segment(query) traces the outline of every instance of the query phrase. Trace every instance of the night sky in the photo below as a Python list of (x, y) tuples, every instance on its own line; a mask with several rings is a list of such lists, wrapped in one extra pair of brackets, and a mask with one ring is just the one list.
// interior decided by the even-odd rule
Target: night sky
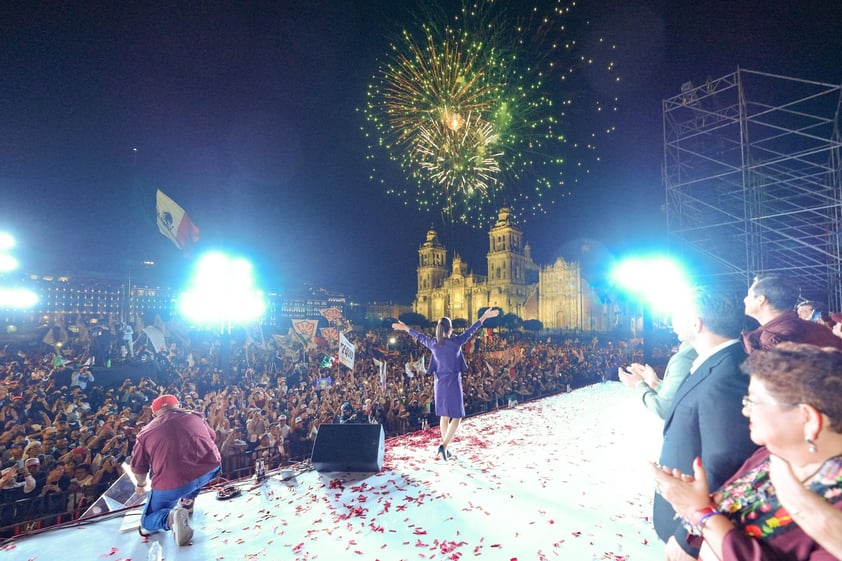
[[(184, 207), (202, 232), (198, 249), (225, 248), (253, 258), (267, 288), (282, 289), (306, 282), (346, 293), (356, 299), (412, 302), (418, 248), (431, 224), (439, 230), (449, 251), (458, 251), (476, 273), (486, 274), (487, 229), (444, 228), (438, 216), (419, 214), (371, 180), (362, 117), (366, 88), (394, 37), (419, 14), (416, 2), (369, 0), (293, 0), (281, 2), (179, 4), (102, 3), (4, 2), (0, 12), (0, 225), (18, 238), (17, 255), (26, 270), (49, 272), (91, 270), (126, 275), (143, 259), (155, 259), (165, 280), (177, 284), (190, 263), (155, 227), (154, 194), (159, 187)], [(742, 68), (830, 83), (842, 82), (842, 7), (834, 1), (757, 0), (732, 2), (706, 0), (584, 1), (576, 8), (590, 12), (591, 27), (570, 31), (583, 40), (598, 34), (617, 44), (620, 110), (613, 119), (618, 132), (600, 147), (601, 166), (545, 216), (528, 218), (523, 227), (537, 263), (548, 264), (560, 256), (575, 259), (584, 243), (599, 265), (619, 254), (664, 241), (661, 100), (679, 93), (682, 82), (702, 83)], [(390, 181), (403, 181), (396, 170)]]

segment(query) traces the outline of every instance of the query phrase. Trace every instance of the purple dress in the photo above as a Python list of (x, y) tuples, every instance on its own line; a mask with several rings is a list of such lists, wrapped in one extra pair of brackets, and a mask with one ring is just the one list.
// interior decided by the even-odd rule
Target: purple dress
[(408, 332), (410, 336), (416, 339), (433, 352), (428, 372), (435, 375), (436, 379), (434, 389), (436, 415), (454, 418), (461, 418), (465, 416), (465, 412), (461, 380), (461, 373), (467, 370), (467, 364), (462, 353), (462, 345), (482, 326), (481, 322), (477, 321), (462, 333), (446, 339), (439, 345), (435, 337), (431, 337), (411, 328)]

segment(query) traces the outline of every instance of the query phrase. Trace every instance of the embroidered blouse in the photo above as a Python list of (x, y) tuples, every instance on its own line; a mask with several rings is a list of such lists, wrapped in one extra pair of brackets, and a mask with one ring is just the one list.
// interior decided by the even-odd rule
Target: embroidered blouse
[[(807, 560), (812, 561), (832, 561), (836, 559), (823, 549), (794, 522), (785, 508), (780, 503), (769, 477), (769, 451), (761, 446), (742, 466), (713, 496), (714, 506), (734, 524), (735, 529), (726, 535), (723, 544), (723, 561)], [(827, 460), (807, 486), (811, 491), (823, 497), (838, 509), (842, 510), (842, 455)], [(699, 559), (708, 561), (709, 548), (703, 548)], [(690, 537), (696, 547), (701, 545), (699, 537)]]

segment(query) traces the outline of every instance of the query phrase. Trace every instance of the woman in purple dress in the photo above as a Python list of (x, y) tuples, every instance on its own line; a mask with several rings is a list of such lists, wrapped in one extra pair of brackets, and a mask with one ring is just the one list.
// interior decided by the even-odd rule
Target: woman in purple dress
[(435, 375), (435, 411), (440, 417), (441, 443), (438, 452), (446, 462), (448, 456), (447, 447), (453, 439), (465, 414), (461, 378), (461, 373), (467, 370), (467, 364), (462, 353), (462, 347), (481, 326), (485, 320), (499, 316), (499, 309), (488, 308), (479, 319), (461, 334), (454, 335), (450, 318), (442, 316), (437, 325), (435, 339), (410, 328), (401, 321), (392, 324), (393, 329), (406, 332), (432, 351), (432, 355), (428, 372)]

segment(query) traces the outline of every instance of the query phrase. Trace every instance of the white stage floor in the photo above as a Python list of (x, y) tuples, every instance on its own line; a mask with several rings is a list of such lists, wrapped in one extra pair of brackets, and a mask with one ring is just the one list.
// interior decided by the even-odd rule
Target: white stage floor
[[(160, 540), (166, 561), (294, 560), (298, 561), (359, 559), (365, 561), (490, 559), (495, 560), (663, 560), (663, 548), (650, 524), (652, 485), (646, 461), (656, 459), (661, 423), (621, 384), (610, 382), (465, 420), (451, 449), (459, 457), (447, 463), (437, 457), (438, 427), (386, 441), (384, 470), (377, 474), (300, 472), (294, 479), (282, 482), (275, 473), (256, 488), (254, 481), (238, 482), (243, 495), (226, 501), (217, 500), (214, 491), (199, 496), (191, 523), (196, 531), (191, 545), (177, 548), (169, 532), (142, 539), (135, 530), (121, 533), (124, 514), (17, 538), (0, 547), (0, 558), (27, 561), (73, 558), (82, 560), (143, 561), (153, 540)], [(139, 508), (124, 515), (139, 520)]]

